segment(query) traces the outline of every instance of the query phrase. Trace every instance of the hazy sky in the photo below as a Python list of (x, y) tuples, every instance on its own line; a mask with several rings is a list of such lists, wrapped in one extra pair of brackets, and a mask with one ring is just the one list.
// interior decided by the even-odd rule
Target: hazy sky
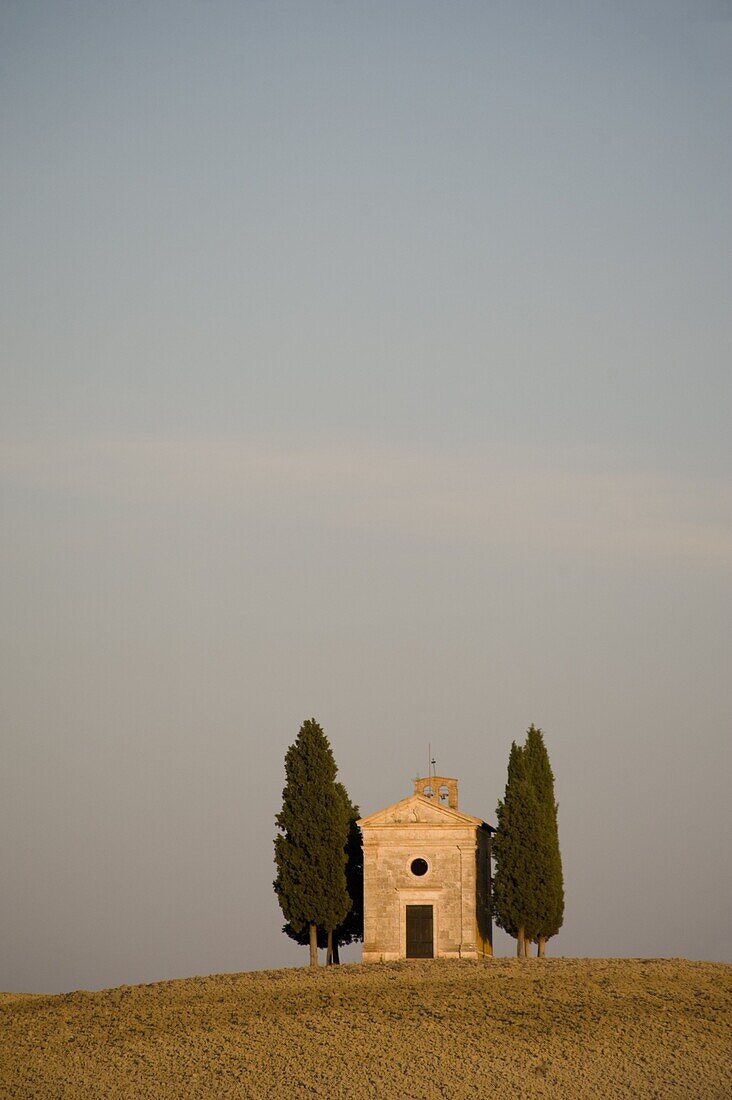
[(722, 0), (533, 3), (450, 0), (129, 3), (4, 0), (0, 6), (2, 673), (0, 988), (51, 991), (304, 963), (307, 953), (286, 940), (272, 888), (274, 817), (281, 803), (284, 753), (305, 717), (316, 716), (330, 738), (344, 783), (365, 814), (406, 796), (432, 745), (439, 771), (460, 778), (460, 807), (493, 822), (511, 744), (532, 721), (543, 727), (557, 779), (567, 921), (550, 954), (732, 957), (730, 846), (731, 577), (732, 5)]

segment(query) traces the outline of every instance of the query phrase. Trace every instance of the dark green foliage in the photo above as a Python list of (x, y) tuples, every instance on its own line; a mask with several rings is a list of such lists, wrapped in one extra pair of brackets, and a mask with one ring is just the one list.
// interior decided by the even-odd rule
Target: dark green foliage
[(351, 906), (344, 919), (334, 930), (335, 942), (340, 945), (363, 940), (363, 841), (360, 828), (357, 823), (360, 816), (359, 806), (352, 804), (343, 784), (337, 784), (344, 802), (347, 825), (346, 856), (346, 884)]
[(496, 865), (492, 895), (493, 912), (497, 925), (513, 936), (518, 936), (522, 928), (527, 937), (532, 938), (538, 922), (536, 899), (538, 884), (534, 857), (539, 841), (539, 816), (538, 803), (527, 770), (524, 750), (513, 742), (511, 748), (504, 799), (497, 806), (497, 830), (493, 843), (493, 853)]
[(538, 921), (535, 938), (549, 939), (558, 932), (563, 922), (564, 906), (563, 873), (558, 839), (557, 806), (554, 796), (554, 779), (542, 732), (532, 724), (528, 731), (524, 751), (528, 774), (536, 796), (540, 821), (540, 839), (535, 856), (537, 885), (537, 905)]
[(497, 925), (519, 939), (522, 929), (527, 939), (541, 943), (558, 932), (563, 920), (564, 899), (562, 870), (558, 839), (557, 806), (554, 800), (554, 780), (541, 730), (531, 725), (523, 748), (512, 743), (505, 794), (497, 809), (497, 831), (493, 844), (496, 868), (493, 886), (493, 910)]
[[(336, 789), (341, 799), (348, 832), (345, 848), (346, 856), (346, 884), (351, 903), (351, 907), (343, 920), (333, 929), (333, 944), (335, 948), (363, 939), (363, 844), (361, 831), (357, 823), (360, 816), (359, 807), (352, 804), (345, 788), (342, 783), (335, 783)], [(283, 926), (283, 931), (300, 945), (307, 946), (309, 942), (309, 935), (307, 927), (297, 933), (290, 922)], [(317, 945), (324, 949), (327, 945), (327, 931), (323, 928), (318, 928)]]
[(336, 783), (337, 768), (327, 737), (314, 718), (304, 722), (294, 743), (287, 751), (285, 758), (286, 785), (283, 791), (283, 805), (275, 820), (281, 832), (275, 839), (275, 859), (277, 870), (274, 886), (284, 917), (296, 932), (303, 932), (312, 924), (326, 931), (336, 928), (344, 919), (351, 904), (346, 888), (345, 878), (347, 823), (344, 802)]

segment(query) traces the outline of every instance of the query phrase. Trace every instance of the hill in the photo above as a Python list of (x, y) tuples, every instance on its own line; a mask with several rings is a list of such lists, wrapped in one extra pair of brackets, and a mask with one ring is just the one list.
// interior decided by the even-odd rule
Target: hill
[(676, 960), (495, 960), (488, 962), (432, 961), (308, 970), (294, 969), (196, 978), (108, 990), (52, 996), (15, 994), (0, 998), (0, 1094), (4, 1097), (172, 1098), (176, 1097), (337, 1098), (387, 1097), (395, 1100), (482, 1097), (652, 1097), (720, 1100), (732, 1096), (731, 1039), (732, 966)]

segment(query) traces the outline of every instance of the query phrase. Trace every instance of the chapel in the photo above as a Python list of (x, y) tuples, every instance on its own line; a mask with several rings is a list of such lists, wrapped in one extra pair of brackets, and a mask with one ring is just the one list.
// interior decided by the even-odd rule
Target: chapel
[(409, 958), (476, 958), (492, 956), (490, 839), (493, 828), (480, 818), (458, 810), (458, 782), (453, 778), (432, 775), (414, 780), (414, 792), (411, 796), (361, 819), (358, 823), (362, 831), (364, 863), (364, 962), (388, 961)]

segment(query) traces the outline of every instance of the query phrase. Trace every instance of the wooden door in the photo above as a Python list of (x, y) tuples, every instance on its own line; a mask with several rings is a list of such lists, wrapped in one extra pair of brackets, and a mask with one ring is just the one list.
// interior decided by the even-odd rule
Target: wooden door
[(433, 958), (433, 905), (406, 905), (406, 958)]

